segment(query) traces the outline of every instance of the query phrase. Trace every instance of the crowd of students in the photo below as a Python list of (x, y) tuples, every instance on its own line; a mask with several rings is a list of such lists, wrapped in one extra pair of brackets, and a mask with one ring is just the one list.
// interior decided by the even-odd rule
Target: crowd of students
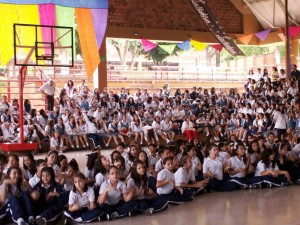
[[(142, 213), (148, 215), (164, 210), (171, 204), (181, 204), (185, 201), (192, 201), (196, 196), (215, 191), (231, 191), (250, 188), (277, 187), (300, 183), (300, 169), (299, 165), (300, 141), (299, 135), (300, 101), (297, 81), (300, 79), (300, 73), (294, 65), (291, 77), (279, 76), (275, 69), (270, 75), (261, 75), (259, 70), (245, 85), (245, 92), (240, 95), (232, 89), (227, 93), (224, 89), (218, 92), (212, 87), (210, 91), (194, 87), (192, 91), (177, 89), (172, 96), (167, 84), (157, 93), (150, 94), (147, 90), (138, 90), (132, 96), (124, 87), (118, 95), (105, 89), (100, 93), (97, 88), (91, 93), (83, 81), (77, 89), (69, 80), (59, 97), (59, 106), (50, 111), (40, 110), (38, 114), (30, 104), (29, 100), (25, 101), (25, 115), (24, 133), (27, 141), (33, 141), (50, 140), (50, 148), (45, 160), (34, 160), (34, 155), (28, 154), (23, 159), (24, 165), (20, 167), (18, 155), (0, 155), (1, 188), (0, 199), (0, 220), (12, 220), (19, 224), (45, 224), (50, 221), (57, 221), (63, 213), (67, 223), (78, 223), (112, 219)], [(3, 136), (1, 142), (19, 142), (18, 131), (18, 102), (8, 103), (4, 95), (0, 107), (3, 112), (1, 118)], [(62, 153), (68, 149), (91, 148), (89, 138), (97, 149), (88, 156), (86, 168), (79, 168), (75, 159), (69, 160)], [(109, 146), (113, 139), (117, 147), (109, 159), (102, 155), (100, 149)], [(175, 140), (175, 134), (184, 134), (186, 140)], [(125, 143), (129, 136), (135, 140), (130, 143)]]

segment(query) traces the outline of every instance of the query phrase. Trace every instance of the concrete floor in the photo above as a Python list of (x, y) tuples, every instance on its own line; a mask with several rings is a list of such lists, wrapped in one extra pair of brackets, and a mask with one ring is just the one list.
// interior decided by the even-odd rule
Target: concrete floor
[[(121, 224), (136, 225), (147, 224), (156, 225), (160, 224), (171, 225), (220, 225), (224, 224), (229, 225), (263, 225), (267, 224), (272, 225), (300, 225), (300, 219), (299, 217), (300, 187), (295, 185), (294, 186), (268, 189), (238, 191), (223, 193), (212, 193), (197, 197), (194, 201), (185, 203), (179, 206), (171, 206), (165, 211), (150, 216), (140, 215), (133, 216), (133, 217), (95, 223), (90, 223), (94, 225), (98, 224), (117, 225)], [(86, 161), (86, 157), (82, 157), (88, 152), (71, 152), (66, 154), (69, 159), (75, 158), (79, 162), (80, 168), (84, 168)], [(34, 156), (37, 158), (44, 158), (46, 154), (41, 154)], [(112, 151), (103, 151), (102, 154), (108, 156)]]

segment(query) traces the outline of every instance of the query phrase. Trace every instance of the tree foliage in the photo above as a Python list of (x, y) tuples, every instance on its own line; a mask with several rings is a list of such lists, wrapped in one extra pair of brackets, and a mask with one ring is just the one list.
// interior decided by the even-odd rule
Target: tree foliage
[[(240, 49), (244, 52), (245, 56), (252, 56), (266, 54), (271, 53), (275, 51), (275, 47), (263, 47), (245, 46), (239, 46)], [(224, 49), (221, 53), (221, 61), (228, 61), (238, 58), (233, 56)]]

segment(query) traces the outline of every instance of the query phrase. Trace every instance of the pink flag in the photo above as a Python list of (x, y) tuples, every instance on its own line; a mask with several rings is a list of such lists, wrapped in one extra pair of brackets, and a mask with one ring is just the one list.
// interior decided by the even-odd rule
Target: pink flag
[(263, 31), (255, 33), (255, 35), (260, 41), (264, 41), (267, 37), (271, 31), (271, 29), (268, 29)]
[(148, 40), (144, 38), (141, 39), (143, 46), (145, 52), (146, 52), (151, 50), (157, 47), (157, 44), (154, 43), (149, 41), (150, 40)]
[[(55, 5), (51, 4), (40, 4), (42, 5), (38, 5), (40, 18), (40, 24), (42, 25), (46, 25), (55, 26), (56, 24)], [(55, 42), (56, 38), (56, 34), (55, 30), (52, 30), (52, 38), (51, 35), (51, 29), (46, 27), (42, 27), (41, 29), (43, 42)], [(51, 52), (51, 50), (50, 45), (44, 45), (45, 49), (44, 48), (45, 54), (50, 54)], [(37, 40), (40, 42), (42, 42), (41, 40)], [(55, 45), (57, 44), (55, 43), (54, 43)]]
[(289, 27), (290, 35), (293, 39), (294, 38), (299, 34), (300, 30), (300, 26), (291, 26), (293, 27)]
[(222, 46), (224, 45), (218, 44), (212, 44), (214, 45), (209, 45), (218, 51), (221, 52), (224, 47)]

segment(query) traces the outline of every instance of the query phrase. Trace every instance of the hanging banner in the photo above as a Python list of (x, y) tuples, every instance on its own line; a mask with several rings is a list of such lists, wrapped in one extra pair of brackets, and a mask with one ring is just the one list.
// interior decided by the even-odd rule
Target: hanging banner
[(255, 33), (255, 35), (260, 41), (264, 41), (268, 36), (271, 31), (271, 29), (269, 29), (259, 32)]
[(233, 41), (227, 34), (218, 24), (218, 23), (216, 19), (209, 9), (207, 5), (205, 0), (190, 0), (191, 3), (199, 15), (211, 32), (224, 47), (231, 55), (236, 56), (244, 56), (244, 54)]
[(192, 45), (197, 51), (201, 51), (205, 49), (208, 45), (204, 43), (196, 41), (191, 39), (192, 40), (190, 40)]
[(187, 40), (179, 44), (177, 44), (177, 48), (178, 47), (183, 50), (186, 51), (188, 51), (190, 48), (190, 40)]
[(141, 40), (143, 45), (144, 51), (146, 52), (151, 50), (157, 47), (157, 44), (154, 43), (149, 41), (146, 39), (142, 38)]

